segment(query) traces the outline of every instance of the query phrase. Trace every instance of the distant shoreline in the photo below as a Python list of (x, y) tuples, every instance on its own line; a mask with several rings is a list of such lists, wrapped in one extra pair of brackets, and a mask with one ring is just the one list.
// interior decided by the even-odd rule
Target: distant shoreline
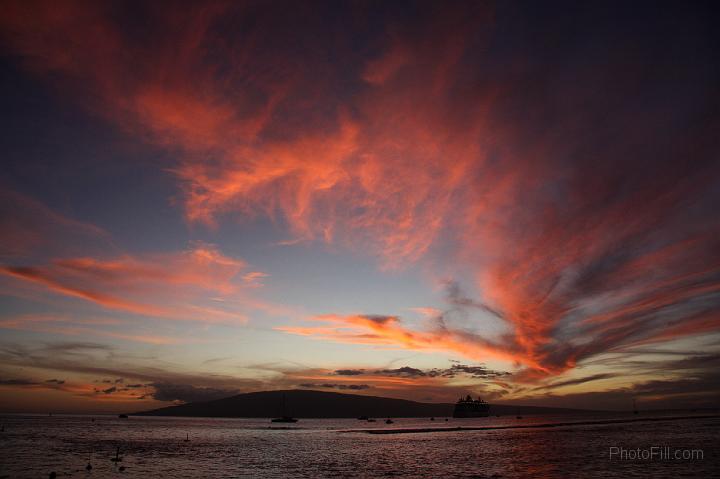
[[(165, 407), (153, 410), (129, 413), (134, 416), (220, 417), (272, 418), (287, 415), (300, 419), (311, 418), (355, 418), (363, 416), (372, 417), (417, 417), (452, 417), (455, 403), (425, 403), (409, 400), (374, 396), (312, 390), (279, 390), (246, 393), (211, 401), (190, 403)], [(600, 411), (534, 406), (497, 405), (492, 403), (490, 415), (545, 414), (573, 414), (600, 413)]]
[(339, 432), (348, 433), (387, 434), (406, 434), (440, 432), (473, 431), (516, 429), (547, 428), (570, 426), (615, 424), (624, 423), (668, 421), (695, 419), (713, 419), (720, 418), (720, 415), (702, 415), (700, 416), (656, 417), (583, 421), (533, 424), (511, 425), (483, 426), (430, 428), (407, 428), (385, 429), (357, 429), (342, 431)]

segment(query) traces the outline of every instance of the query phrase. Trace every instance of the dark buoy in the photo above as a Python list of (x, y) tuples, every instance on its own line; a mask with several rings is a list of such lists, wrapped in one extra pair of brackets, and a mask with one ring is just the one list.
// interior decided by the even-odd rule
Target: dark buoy
[(430, 421), (435, 421), (435, 419), (436, 418), (432, 417), (431, 416)]
[(385, 422), (387, 424), (393, 424), (394, 420), (393, 422), (389, 417)]
[(88, 463), (85, 468), (87, 471), (91, 471), (92, 469), (92, 465), (89, 463)]
[(185, 438), (184, 442), (189, 442), (189, 433), (185, 433), (187, 434), (186, 436), (186, 440)]
[(446, 423), (448, 421), (450, 420), (447, 418), (445, 418)]
[(119, 472), (120, 470), (121, 472), (125, 470), (125, 466), (120, 466), (119, 468)]
[(119, 456), (120, 448), (118, 445), (116, 451), (116, 455), (115, 457), (111, 459), (111, 461), (116, 463), (122, 461), (122, 457)]
[(56, 479), (57, 477), (57, 475), (55, 471), (53, 471), (49, 473), (49, 479)]

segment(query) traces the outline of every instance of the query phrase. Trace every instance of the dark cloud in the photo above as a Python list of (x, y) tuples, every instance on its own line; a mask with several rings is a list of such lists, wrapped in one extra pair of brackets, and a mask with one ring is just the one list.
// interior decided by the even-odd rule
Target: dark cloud
[[(655, 361), (634, 359), (620, 363), (627, 368), (631, 368), (641, 377), (652, 375), (671, 376), (663, 379), (641, 380), (629, 386), (611, 389), (606, 391), (575, 393), (559, 395), (552, 391), (556, 388), (616, 377), (615, 373), (600, 373), (580, 378), (557, 382), (533, 388), (512, 388), (515, 393), (522, 393), (528, 398), (514, 402), (525, 404), (542, 404), (560, 407), (577, 407), (590, 409), (627, 410), (631, 408), (633, 399), (637, 400), (640, 409), (666, 409), (716, 408), (720, 401), (720, 354), (697, 354), (676, 360), (676, 351), (645, 349), (642, 354), (651, 355), (664, 355), (671, 358)], [(605, 366), (615, 368), (619, 364), (610, 361)], [(636, 349), (629, 357), (635, 358)]]
[(374, 374), (389, 376), (418, 377), (423, 377), (428, 376), (428, 373), (425, 371), (407, 366), (402, 367), (393, 369), (388, 369), (376, 370)]
[(451, 367), (440, 371), (440, 375), (447, 377), (451, 377), (457, 375), (467, 375), (473, 378), (494, 378), (508, 375), (511, 373), (508, 372), (492, 370), (484, 366), (472, 366), (460, 364), (453, 364)]
[[(655, 400), (659, 398), (667, 400), (671, 400), (675, 398), (699, 399), (707, 401), (710, 406), (717, 407), (720, 402), (720, 372), (714, 371), (712, 372), (705, 372), (688, 377), (663, 380), (654, 380), (640, 383), (632, 386), (629, 390), (636, 396), (651, 401)], [(681, 405), (681, 402), (677, 401), (676, 404)]]
[(0, 385), (15, 385), (20, 386), (35, 385), (40, 384), (36, 382), (31, 380), (21, 379), (0, 379)]
[[(168, 369), (139, 366), (125, 369), (115, 366), (119, 362), (125, 362), (128, 358), (111, 348), (99, 347), (91, 343), (54, 343), (33, 348), (8, 346), (0, 346), (0, 361), (5, 365), (59, 371), (65, 374), (97, 375), (103, 378), (93, 381), (103, 387), (95, 389), (95, 394), (111, 394), (143, 388), (149, 389), (143, 397), (164, 401), (177, 401), (184, 402), (217, 399), (235, 394), (241, 390), (260, 390), (268, 388), (269, 384), (254, 380), (216, 375), (212, 376), (204, 375), (181, 374)], [(7, 385), (29, 386), (38, 384), (59, 387), (59, 383), (43, 382), (28, 380), (12, 382)], [(83, 351), (102, 351), (102, 355), (78, 354)], [(67, 351), (73, 351), (71, 355), (63, 354)]]
[(717, 408), (720, 403), (720, 373), (713, 371), (705, 371), (683, 377), (660, 380), (643, 381), (629, 387), (617, 388), (605, 391), (576, 393), (563, 395), (549, 394), (545, 391), (538, 395), (528, 395), (526, 399), (510, 401), (517, 404), (534, 405), (541, 404), (554, 407), (571, 407), (600, 410), (631, 410), (633, 406), (633, 399), (637, 401), (638, 408), (642, 410), (661, 409)]
[(447, 280), (445, 282), (446, 300), (453, 308), (449, 311), (456, 310), (462, 311), (466, 309), (477, 309), (488, 313), (500, 319), (504, 319), (502, 313), (496, 310), (487, 304), (473, 299), (466, 295), (457, 281)]
[(362, 315), (360, 316), (375, 323), (379, 325), (383, 325), (397, 320), (398, 319), (396, 316), (378, 315)]
[(461, 364), (453, 364), (451, 367), (443, 369), (436, 368), (423, 370), (407, 366), (393, 369), (384, 369), (372, 371), (374, 374), (388, 376), (399, 376), (408, 378), (431, 377), (440, 377), (451, 378), (457, 376), (467, 376), (478, 379), (493, 378), (509, 375), (510, 373), (501, 371), (497, 371), (489, 369), (484, 366), (472, 366)]
[(61, 385), (65, 383), (65, 381), (64, 380), (54, 379), (48, 379), (50, 380), (46, 380), (45, 383), (51, 383)]
[(307, 388), (323, 388), (327, 389), (350, 390), (362, 390), (371, 388), (371, 386), (366, 384), (349, 384), (327, 383), (318, 384), (314, 383), (304, 383), (299, 385), (300, 387)]
[(11, 344), (6, 344), (0, 345), (0, 361), (40, 361), (48, 358), (52, 358), (56, 360), (69, 360), (76, 361), (81, 358), (105, 357), (114, 350), (112, 347), (105, 345), (89, 342), (50, 342), (31, 348), (23, 345)]
[(365, 370), (361, 369), (341, 369), (335, 371), (336, 376), (337, 375), (346, 376), (350, 376), (361, 375), (365, 373)]

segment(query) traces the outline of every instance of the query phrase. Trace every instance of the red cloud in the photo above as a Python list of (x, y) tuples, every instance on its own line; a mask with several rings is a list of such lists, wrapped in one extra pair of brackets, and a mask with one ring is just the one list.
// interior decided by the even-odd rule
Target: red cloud
[(394, 316), (375, 316), (359, 315), (347, 316), (325, 315), (313, 319), (329, 325), (326, 326), (294, 327), (288, 326), (275, 329), (289, 333), (347, 343), (403, 348), (422, 351), (447, 351), (461, 354), (469, 359), (484, 360), (491, 358), (522, 363), (534, 368), (543, 369), (541, 365), (532, 362), (530, 358), (515, 355), (512, 351), (505, 349), (499, 345), (478, 336), (443, 330), (423, 331), (412, 330), (404, 326), (399, 318)]
[[(268, 8), (195, 5), (174, 14), (152, 5), (142, 11), (153, 30), (128, 33), (102, 3), (5, 3), (0, 21), (11, 48), (25, 57), (33, 70), (57, 72), (92, 92), (93, 108), (124, 129), (178, 153), (171, 169), (183, 186), (186, 214), (191, 221), (213, 224), (221, 217), (262, 214), (283, 219), (298, 239), (316, 239), (364, 248), (394, 267), (422, 259), (447, 271), (474, 274), (479, 294), (508, 325), (512, 334), (496, 343), (475, 336), (407, 331), (395, 319), (380, 323), (363, 316), (322, 318), (330, 327), (285, 329), (339, 340), (454, 350), (470, 356), (489, 354), (526, 364), (528, 377), (566, 369), (595, 354), (640, 342), (657, 341), (718, 329), (714, 318), (720, 261), (713, 180), (718, 174), (714, 125), (703, 116), (706, 107), (702, 95), (668, 99), (667, 92), (712, 91), (716, 83), (690, 69), (674, 65), (674, 75), (649, 84), (647, 65), (663, 65), (662, 46), (654, 45), (646, 62), (629, 65), (622, 47), (610, 47), (602, 71), (544, 40), (519, 51), (512, 41), (504, 52), (490, 51), (493, 21), (487, 7), (426, 12), (410, 23), (381, 18), (386, 34), (368, 39), (364, 48), (352, 48), (337, 39), (320, 18), (301, 26), (287, 13)], [(147, 307), (133, 291), (109, 297), (89, 286), (91, 276), (113, 283), (111, 263), (93, 264), (76, 260), (28, 269), (5, 269), (8, 274), (111, 307), (134, 311)], [(187, 256), (170, 257), (173, 272), (165, 280), (197, 284), (207, 271), (186, 268)], [(149, 279), (158, 272), (125, 258), (119, 265)], [(224, 285), (233, 266), (217, 264), (212, 268)], [(538, 62), (535, 47), (547, 57), (568, 58), (568, 64)], [(593, 45), (579, 43), (577, 50), (593, 56)], [(232, 21), (258, 26), (240, 29)], [(684, 48), (697, 51), (690, 38)]]
[(108, 309), (124, 311), (141, 315), (165, 318), (218, 322), (244, 321), (244, 316), (238, 312), (206, 305), (211, 296), (235, 295), (240, 291), (242, 279), (234, 280), (245, 268), (245, 262), (224, 256), (211, 245), (198, 244), (184, 252), (133, 257), (128, 255), (111, 259), (82, 258), (60, 259), (46, 265), (29, 267), (3, 266), (0, 272), (17, 279), (41, 285), (56, 293), (89, 301)]

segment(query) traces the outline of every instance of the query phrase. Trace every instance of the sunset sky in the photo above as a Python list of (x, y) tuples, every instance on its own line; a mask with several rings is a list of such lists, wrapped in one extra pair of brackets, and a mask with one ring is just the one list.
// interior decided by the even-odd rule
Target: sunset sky
[(0, 6), (0, 412), (128, 412), (258, 390), (302, 388), (443, 402), (470, 392), (491, 402), (606, 409), (652, 408), (717, 406), (720, 395), (720, 48), (713, 2), (476, 2), (436, 1), (185, 2), (1, 1)]

